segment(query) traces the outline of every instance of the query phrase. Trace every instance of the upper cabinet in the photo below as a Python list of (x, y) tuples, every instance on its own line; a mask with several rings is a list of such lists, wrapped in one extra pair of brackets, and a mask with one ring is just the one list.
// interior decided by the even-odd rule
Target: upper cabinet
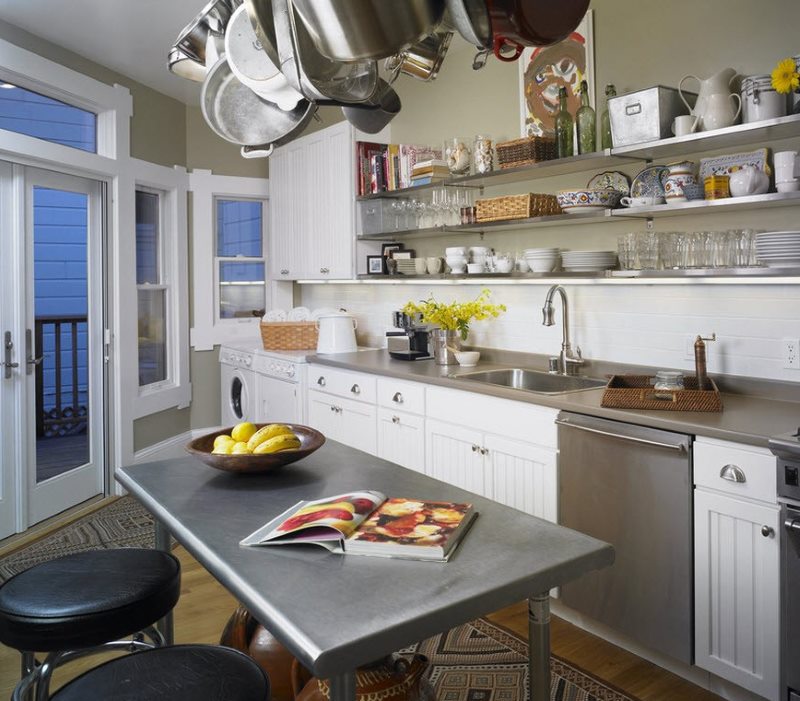
[(269, 253), (270, 277), (275, 280), (319, 279), (348, 279), (355, 276), (354, 259), (354, 200), (355, 196), (354, 149), (355, 131), (346, 121), (303, 137), (274, 151), (270, 158), (271, 218)]

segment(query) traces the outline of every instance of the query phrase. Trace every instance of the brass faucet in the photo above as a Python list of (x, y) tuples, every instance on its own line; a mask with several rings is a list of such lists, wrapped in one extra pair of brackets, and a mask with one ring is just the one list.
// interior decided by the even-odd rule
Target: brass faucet
[(579, 367), (584, 362), (581, 355), (581, 351), (579, 347), (573, 352), (569, 337), (569, 316), (567, 295), (562, 285), (554, 285), (548, 290), (543, 308), (543, 325), (548, 326), (554, 325), (554, 312), (553, 297), (557, 291), (562, 299), (562, 343), (560, 355), (556, 358), (550, 358), (550, 372), (566, 375), (577, 375)]

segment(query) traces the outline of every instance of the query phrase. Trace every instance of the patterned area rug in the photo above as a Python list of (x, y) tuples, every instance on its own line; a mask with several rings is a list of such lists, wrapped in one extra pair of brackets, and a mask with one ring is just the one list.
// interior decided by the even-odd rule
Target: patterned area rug
[(0, 582), (36, 564), (65, 555), (89, 550), (122, 547), (154, 547), (154, 526), (152, 516), (131, 496), (125, 496), (98, 510), (0, 559)]
[[(420, 653), (426, 655), (430, 662), (429, 678), (436, 692), (436, 701), (526, 701), (528, 670), (528, 646), (526, 641), (484, 619), (478, 619), (405, 649), (403, 653)], [(625, 694), (556, 657), (551, 655), (551, 701), (638, 701), (635, 697)]]

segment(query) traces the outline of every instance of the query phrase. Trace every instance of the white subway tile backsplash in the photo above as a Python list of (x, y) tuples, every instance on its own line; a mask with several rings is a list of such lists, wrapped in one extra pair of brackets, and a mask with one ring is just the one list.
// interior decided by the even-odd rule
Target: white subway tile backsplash
[[(717, 333), (717, 342), (708, 344), (709, 369), (713, 372), (800, 382), (800, 372), (783, 368), (780, 339), (800, 336), (800, 285), (614, 285), (565, 285), (570, 304), (570, 332), (573, 343), (580, 346), (585, 357), (628, 363), (693, 369), (693, 358), (686, 358), (687, 337)], [(547, 290), (545, 285), (473, 285), (453, 286), (432, 284), (427, 286), (345, 284), (300, 286), (300, 303), (307, 307), (342, 306), (357, 317), (359, 342), (375, 346), (385, 346), (385, 332), (391, 325), (391, 313), (410, 300), (421, 300), (432, 294), (441, 301), (474, 299), (484, 286), (492, 289), (493, 302), (507, 305), (509, 311), (497, 319), (472, 324), (469, 344), (532, 353), (557, 354), (561, 343), (561, 303), (556, 301), (556, 325), (543, 327), (541, 309)]]

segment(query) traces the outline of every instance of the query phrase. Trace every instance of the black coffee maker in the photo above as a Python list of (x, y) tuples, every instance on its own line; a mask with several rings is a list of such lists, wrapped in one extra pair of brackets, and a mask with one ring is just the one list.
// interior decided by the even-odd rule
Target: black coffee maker
[(431, 327), (422, 323), (420, 314), (410, 315), (397, 310), (393, 315), (393, 324), (396, 330), (386, 332), (388, 352), (392, 358), (403, 360), (419, 360), (431, 358)]

